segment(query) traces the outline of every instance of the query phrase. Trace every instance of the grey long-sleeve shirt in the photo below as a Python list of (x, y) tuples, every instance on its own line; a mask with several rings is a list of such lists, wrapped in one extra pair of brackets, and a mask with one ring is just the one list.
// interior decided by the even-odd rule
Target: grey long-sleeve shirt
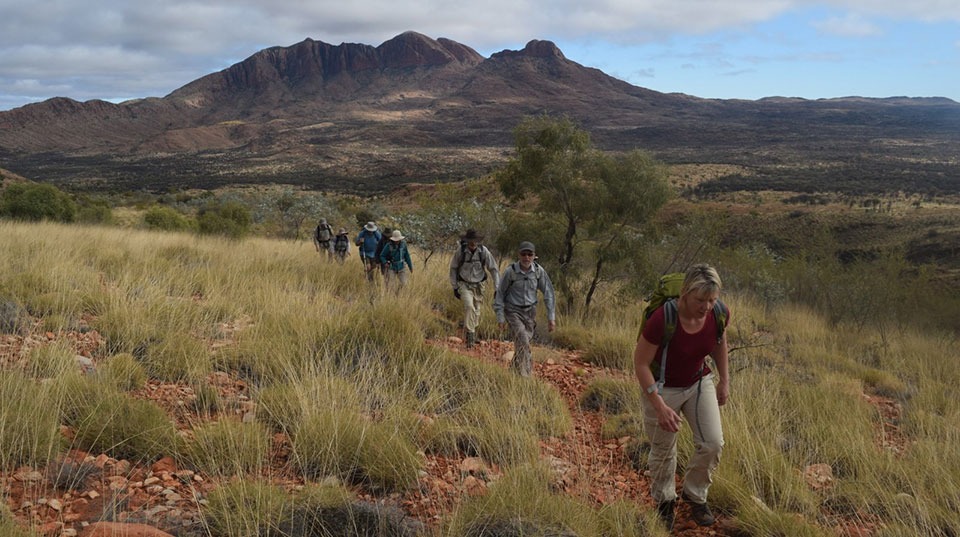
[(539, 264), (532, 264), (530, 270), (524, 272), (520, 267), (520, 263), (516, 262), (507, 267), (502, 276), (495, 298), (493, 306), (497, 316), (498, 322), (505, 322), (504, 309), (509, 307), (524, 308), (538, 304), (537, 290), (541, 292), (547, 308), (548, 320), (555, 321), (555, 295), (551, 280), (544, 269)]
[(451, 260), (449, 276), (452, 286), (456, 288), (459, 280), (474, 283), (482, 281), (485, 275), (485, 270), (489, 272), (496, 289), (499, 283), (499, 271), (495, 258), (484, 245), (478, 245), (477, 250), (471, 251), (465, 247), (459, 247)]

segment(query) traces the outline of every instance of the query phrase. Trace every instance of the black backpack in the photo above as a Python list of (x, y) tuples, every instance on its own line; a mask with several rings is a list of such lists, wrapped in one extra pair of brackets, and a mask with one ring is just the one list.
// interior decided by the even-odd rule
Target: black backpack
[[(315, 232), (315, 239), (319, 242), (329, 242), (330, 239), (333, 238), (334, 234), (332, 227), (328, 224), (325, 225), (321, 224), (316, 227)], [(321, 239), (321, 230), (328, 231), (331, 238), (325, 239)]]
[(344, 252), (348, 251), (349, 247), (349, 237), (345, 234), (340, 234), (335, 237), (334, 242), (334, 248), (336, 252)]

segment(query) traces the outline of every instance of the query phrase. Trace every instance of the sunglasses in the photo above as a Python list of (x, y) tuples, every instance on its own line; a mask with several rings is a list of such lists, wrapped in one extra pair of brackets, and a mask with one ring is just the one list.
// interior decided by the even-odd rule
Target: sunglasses
[(520, 252), (519, 255), (523, 257), (532, 257), (536, 254), (534, 252), (526, 251), (522, 252)]

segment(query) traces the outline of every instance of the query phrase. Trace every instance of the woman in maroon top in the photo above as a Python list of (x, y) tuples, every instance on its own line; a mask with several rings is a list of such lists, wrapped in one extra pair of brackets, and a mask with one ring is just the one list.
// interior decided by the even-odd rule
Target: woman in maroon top
[[(699, 525), (711, 525), (715, 521), (705, 502), (712, 472), (718, 463), (723, 444), (719, 407), (725, 404), (729, 396), (727, 348), (725, 331), (721, 332), (715, 309), (721, 288), (721, 281), (715, 269), (705, 263), (692, 267), (686, 274), (677, 304), (676, 330), (668, 344), (663, 387), (659, 386), (651, 371), (650, 364), (661, 360), (665, 321), (664, 307), (659, 308), (647, 321), (634, 353), (635, 373), (646, 396), (643, 401), (644, 427), (651, 444), (648, 465), (651, 475), (651, 494), (658, 503), (658, 511), (668, 529), (672, 529), (676, 496), (676, 436), (684, 416), (691, 425), (696, 450), (687, 465), (682, 498), (690, 505), (693, 518)], [(714, 386), (714, 374), (704, 361), (709, 354), (714, 360), (718, 382)], [(729, 311), (721, 304), (721, 322), (729, 323)]]

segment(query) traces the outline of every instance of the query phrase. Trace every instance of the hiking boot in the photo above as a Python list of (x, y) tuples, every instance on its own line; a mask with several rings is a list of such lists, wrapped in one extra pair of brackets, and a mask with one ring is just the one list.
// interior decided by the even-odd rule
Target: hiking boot
[(466, 334), (465, 340), (466, 348), (468, 349), (472, 348), (476, 340), (475, 332), (471, 332), (467, 331)]
[(659, 517), (668, 531), (672, 531), (674, 523), (675, 513), (675, 500), (670, 500), (672, 501), (659, 502), (657, 506), (658, 514)]
[(709, 526), (714, 523), (715, 519), (706, 503), (698, 503), (693, 501), (683, 493), (682, 498), (690, 506), (691, 512), (691, 517), (699, 526)]

